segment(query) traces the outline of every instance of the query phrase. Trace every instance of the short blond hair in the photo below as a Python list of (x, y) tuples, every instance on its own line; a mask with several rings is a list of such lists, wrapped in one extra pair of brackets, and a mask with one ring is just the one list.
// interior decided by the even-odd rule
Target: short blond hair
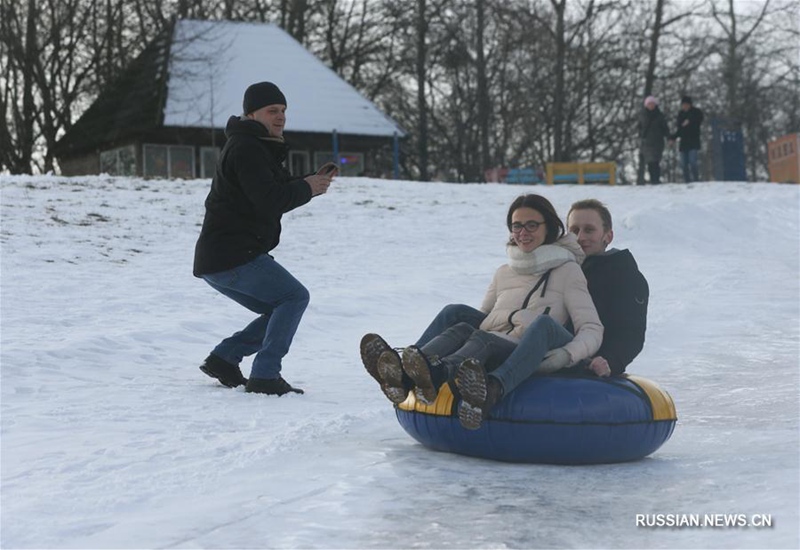
[(574, 210), (594, 210), (599, 214), (605, 231), (609, 231), (613, 229), (611, 214), (609, 210), (603, 203), (596, 199), (583, 199), (572, 204), (567, 216), (567, 221)]

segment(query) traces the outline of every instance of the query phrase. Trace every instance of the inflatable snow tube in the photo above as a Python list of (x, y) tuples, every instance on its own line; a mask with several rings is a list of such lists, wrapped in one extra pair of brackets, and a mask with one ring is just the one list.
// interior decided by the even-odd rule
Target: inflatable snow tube
[(406, 432), (423, 445), (435, 450), (510, 462), (562, 464), (591, 464), (624, 462), (640, 459), (654, 452), (671, 437), (677, 419), (674, 403), (669, 394), (651, 381), (637, 376), (624, 375), (610, 378), (552, 376), (532, 377), (519, 386), (492, 409), (490, 416), (477, 431), (462, 429), (457, 416), (457, 402), (447, 384), (442, 387), (435, 403), (426, 405), (416, 401), (412, 391), (406, 401), (396, 407), (397, 418)]

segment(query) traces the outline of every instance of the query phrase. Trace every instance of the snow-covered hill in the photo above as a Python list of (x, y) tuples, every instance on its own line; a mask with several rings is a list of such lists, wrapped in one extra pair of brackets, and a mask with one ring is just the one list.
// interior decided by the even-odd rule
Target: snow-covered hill
[[(101, 177), (72, 178), (0, 176), (2, 211), (1, 241), (1, 547), (6, 548), (532, 548), (795, 548), (799, 547), (800, 186), (732, 183), (632, 187), (463, 185), (339, 178), (325, 195), (284, 217), (284, 237), (274, 256), (308, 286), (312, 300), (284, 367), (284, 376), (307, 393), (273, 398), (220, 387), (196, 368), (215, 343), (250, 321), (252, 315), (191, 276), (191, 262), (209, 181), (154, 181)], [(460, 302), (478, 305), (496, 267), (504, 263), (505, 215), (510, 200), (524, 191), (546, 194), (564, 216), (573, 200), (595, 196), (608, 204), (615, 217), (615, 246), (632, 250), (651, 286), (647, 346), (629, 370), (657, 381), (675, 398), (680, 421), (670, 441), (647, 459), (629, 464), (577, 467), (504, 464), (429, 451), (404, 434), (391, 407), (359, 363), (358, 344), (361, 335), (375, 330), (395, 345), (411, 344), (444, 303)], [(636, 514), (771, 514), (772, 528), (645, 528), (636, 526)]]

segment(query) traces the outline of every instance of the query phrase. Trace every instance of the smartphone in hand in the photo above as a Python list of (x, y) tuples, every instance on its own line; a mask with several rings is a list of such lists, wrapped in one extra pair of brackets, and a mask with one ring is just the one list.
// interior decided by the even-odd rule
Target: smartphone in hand
[(317, 174), (320, 175), (331, 176), (335, 176), (338, 172), (339, 168), (336, 164), (332, 162), (328, 162), (323, 165), (318, 169)]

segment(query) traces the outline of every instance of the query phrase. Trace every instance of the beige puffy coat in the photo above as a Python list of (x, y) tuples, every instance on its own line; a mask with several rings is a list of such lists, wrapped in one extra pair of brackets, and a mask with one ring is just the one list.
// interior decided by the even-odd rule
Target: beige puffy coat
[[(602, 342), (603, 328), (588, 290), (585, 277), (579, 265), (585, 257), (574, 235), (569, 234), (550, 245), (543, 245), (529, 253), (524, 253), (515, 246), (508, 246), (509, 262), (497, 270), (484, 298), (481, 309), (487, 316), (480, 326), (481, 330), (502, 334), (518, 342), (529, 325), (549, 308), (548, 314), (562, 325), (571, 319), (575, 330), (575, 335), (572, 341), (563, 348), (570, 354), (571, 365), (591, 356), (599, 349)], [(526, 308), (522, 310), (526, 297), (547, 270), (551, 270), (547, 282), (533, 293)]]

